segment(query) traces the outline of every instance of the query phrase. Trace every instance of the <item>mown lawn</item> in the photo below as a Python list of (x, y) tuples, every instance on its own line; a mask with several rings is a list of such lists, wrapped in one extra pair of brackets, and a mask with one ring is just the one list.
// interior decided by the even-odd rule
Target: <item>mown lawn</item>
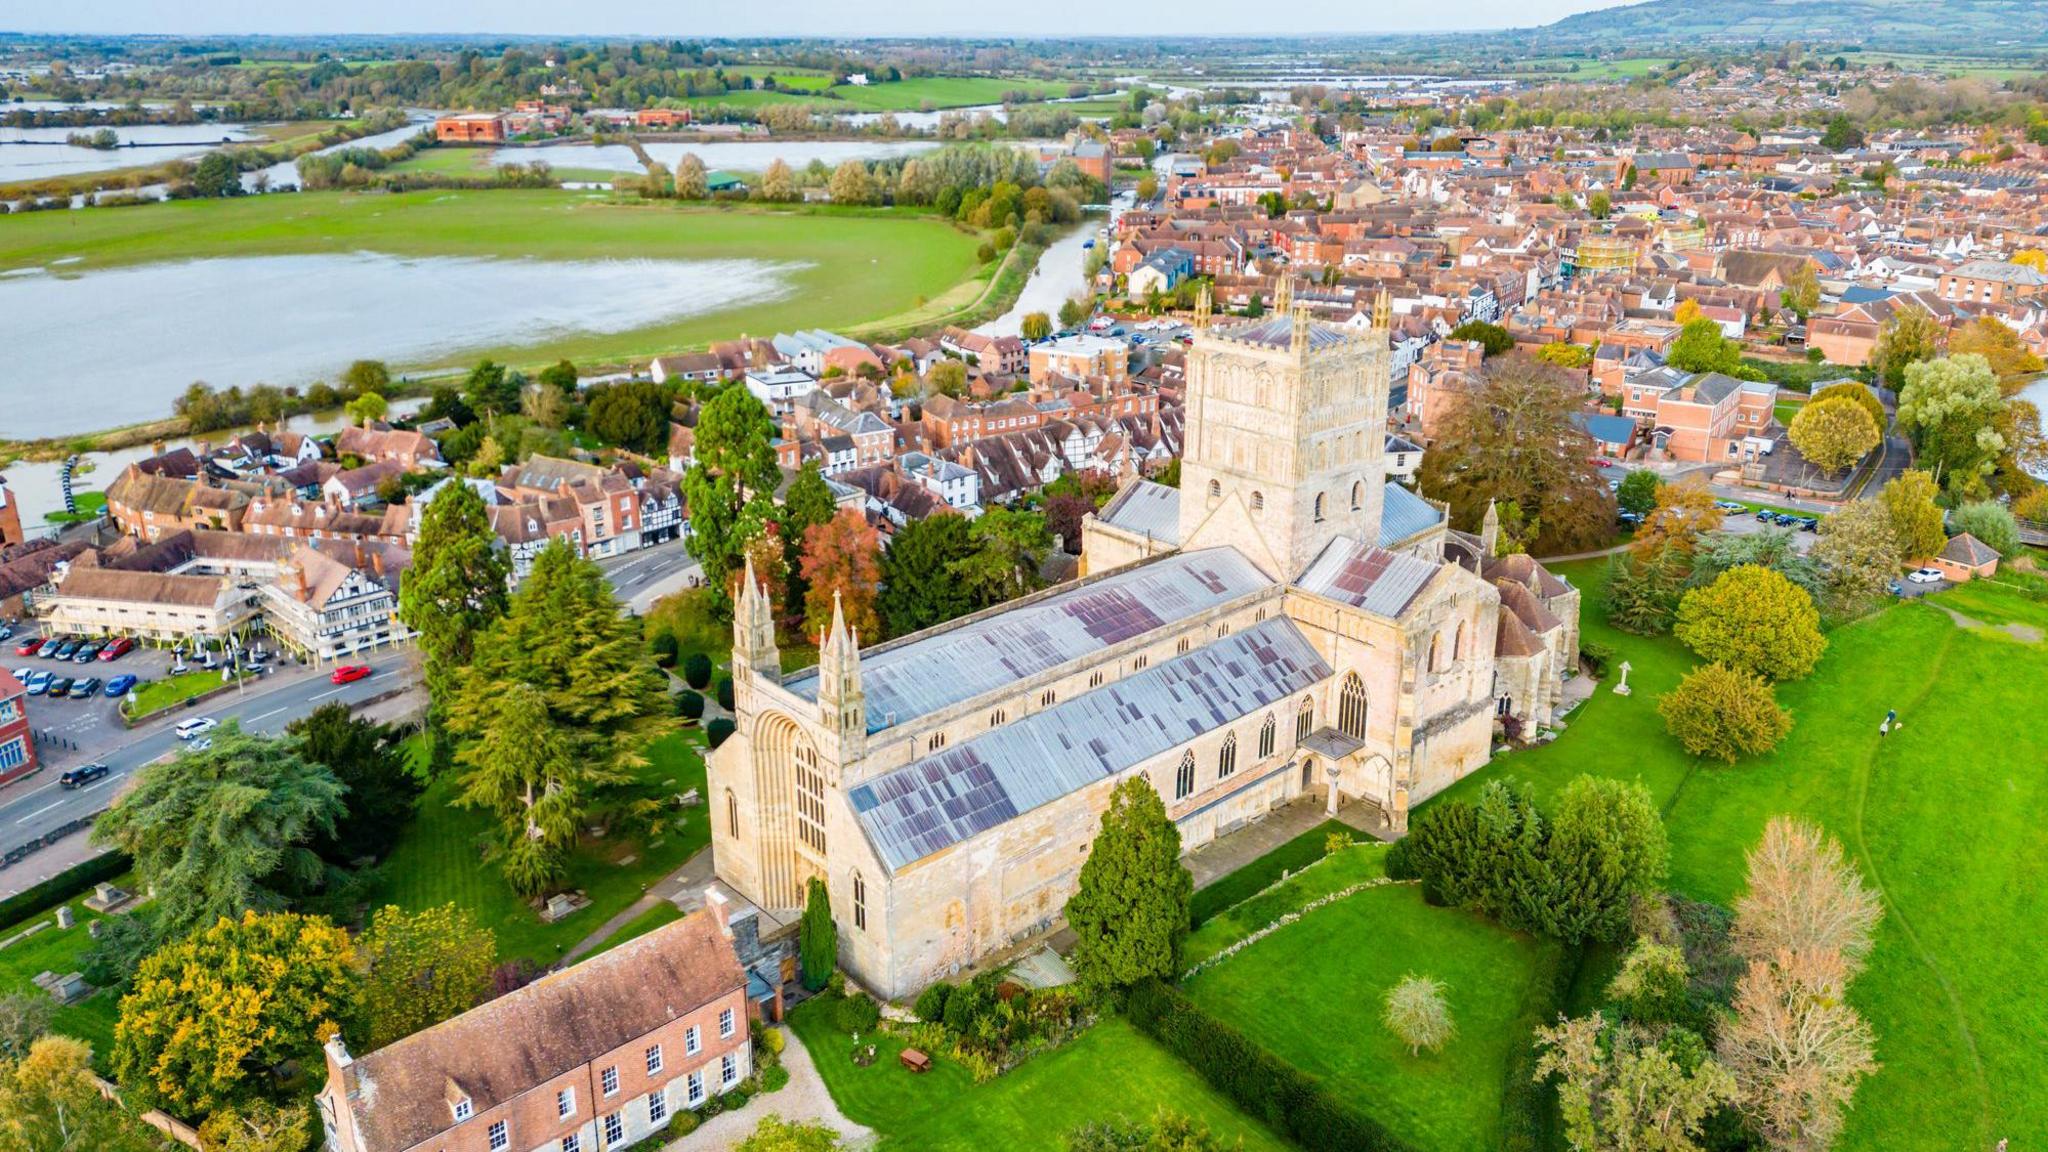
[[(384, 864), (369, 901), (372, 908), (392, 903), (412, 911), (454, 902), (495, 934), (500, 961), (523, 957), (545, 966), (645, 893), (647, 888), (672, 872), (710, 841), (708, 806), (701, 805), (672, 814), (676, 822), (652, 837), (586, 841), (572, 858), (567, 886), (587, 894), (592, 904), (553, 924), (543, 923), (536, 910), (518, 897), (482, 853), (492, 837), (491, 821), (484, 813), (449, 805), (458, 791), (453, 771), (432, 783), (422, 797), (418, 816)], [(665, 797), (706, 786), (701, 734), (692, 731), (666, 737), (649, 747), (649, 763), (638, 776)]]
[(1085, 1123), (1109, 1119), (1148, 1120), (1164, 1108), (1192, 1117), (1250, 1152), (1277, 1152), (1292, 1146), (1237, 1111), (1178, 1060), (1117, 1017), (1105, 1018), (1069, 1044), (1035, 1057), (993, 1081), (977, 1085), (962, 1067), (940, 1056), (924, 1075), (910, 1073), (896, 1062), (903, 1043), (883, 1033), (872, 1037), (878, 1048), (877, 1060), (865, 1069), (851, 1063), (852, 1040), (830, 1020), (830, 1006), (812, 1000), (791, 1011), (791, 1024), (816, 1064), (835, 1102), (851, 1119), (877, 1130), (880, 1149), (926, 1152), (1064, 1152), (1064, 1133)]
[[(1445, 1151), (1497, 1147), (1504, 1068), (1524, 1038), (1512, 1026), (1530, 990), (1539, 944), (1469, 913), (1425, 905), (1416, 884), (1396, 884), (1367, 889), (1313, 910), (1188, 981), (1184, 990), (1205, 1010), (1324, 1083), (1337, 1095), (1422, 1150)], [(1438, 1054), (1413, 1055), (1382, 1024), (1383, 996), (1404, 974), (1428, 975), (1442, 981), (1458, 1035)], [(1276, 914), (1311, 897), (1332, 862), (1298, 878), (1305, 889), (1268, 910)], [(1345, 854), (1376, 867), (1383, 852), (1372, 847)]]
[(0, 269), (48, 266), (59, 259), (67, 277), (123, 265), (216, 257), (369, 251), (409, 257), (452, 256), (554, 261), (611, 259), (682, 260), (747, 259), (787, 265), (787, 293), (778, 299), (703, 313), (631, 332), (537, 334), (534, 346), (474, 350), (465, 360), (490, 356), (522, 363), (560, 358), (595, 361), (662, 354), (743, 333), (824, 327), (844, 332), (896, 322), (936, 301), (980, 294), (979, 238), (928, 213), (890, 209), (769, 210), (750, 206), (691, 206), (610, 199), (605, 193), (496, 189), (485, 191), (430, 190), (403, 194), (324, 192), (217, 200), (190, 200), (101, 212), (31, 214), (12, 220), (0, 234)]
[(131, 719), (139, 719), (178, 705), (187, 700), (222, 686), (221, 671), (200, 669), (143, 682), (134, 689), (135, 703), (131, 706), (124, 704)]
[[(2035, 944), (2047, 918), (2048, 724), (2041, 723), (2042, 684), (2048, 684), (2048, 645), (2022, 642), (1996, 630), (1960, 628), (1932, 604), (1905, 603), (1830, 633), (1831, 647), (1813, 677), (1781, 688), (1780, 699), (1796, 720), (1789, 738), (1772, 756), (1732, 767), (1694, 762), (1664, 733), (1655, 703), (1694, 663), (1675, 640), (1621, 635), (1599, 619), (1599, 562), (1563, 568), (1587, 594), (1584, 635), (1632, 664), (1630, 697), (1615, 696), (1603, 685), (1554, 744), (1503, 758), (1447, 793), (1466, 796), (1487, 780), (1515, 776), (1546, 796), (1580, 772), (1642, 780), (1663, 805), (1672, 846), (1672, 887), (1690, 897), (1726, 903), (1743, 887), (1744, 856), (1773, 814), (1794, 812), (1817, 820), (1839, 839), (1884, 895), (1887, 913), (1869, 967), (1850, 992), (1877, 1032), (1881, 1071), (1860, 1088), (1839, 1150), (1976, 1150), (2011, 1136), (2048, 1130), (2048, 1003), (2033, 991), (2048, 979), (2048, 959)], [(2021, 623), (2048, 632), (2048, 606), (2010, 587), (1984, 583), (1935, 598), (1987, 623)], [(1881, 737), (1878, 723), (1895, 707), (1904, 727)]]
[[(46, 922), (51, 926), (0, 951), (0, 994), (20, 993), (43, 997), (48, 994), (33, 984), (34, 977), (46, 971), (62, 976), (79, 970), (81, 959), (92, 945), (89, 924), (103, 918), (83, 905), (84, 895), (67, 901), (77, 918), (72, 928), (61, 930), (55, 926), (56, 904), (0, 928), (0, 939), (9, 938), (37, 923)], [(118, 999), (102, 990), (75, 1004), (58, 1007), (51, 1030), (90, 1042), (96, 1058), (103, 1062), (111, 1051), (113, 1030), (118, 1011)], [(113, 883), (133, 890), (133, 875), (117, 878)]]
[(1280, 880), (1285, 873), (1298, 870), (1324, 856), (1330, 834), (1356, 836), (1355, 831), (1340, 821), (1327, 820), (1303, 834), (1194, 893), (1190, 903), (1191, 920), (1198, 928), (1212, 917)]
[[(1295, 874), (1279, 884), (1275, 875), (1246, 899), (1216, 912), (1193, 931), (1185, 944), (1183, 965), (1190, 968), (1311, 901), (1385, 875), (1386, 845), (1365, 842), (1331, 856), (1318, 855), (1308, 862), (1293, 865)], [(1284, 852), (1297, 840), (1226, 878), (1226, 882), (1245, 872), (1266, 872), (1260, 865)]]

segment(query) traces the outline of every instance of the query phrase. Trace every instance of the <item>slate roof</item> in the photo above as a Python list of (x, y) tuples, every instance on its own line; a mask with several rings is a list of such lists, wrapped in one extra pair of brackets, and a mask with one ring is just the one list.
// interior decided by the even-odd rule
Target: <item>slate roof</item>
[(1964, 532), (1950, 538), (1940, 554), (1940, 558), (1955, 563), (1976, 567), (1999, 560), (1999, 554), (1970, 533)]
[(1292, 622), (1280, 616), (853, 787), (847, 798), (878, 856), (892, 872), (1096, 782), (1113, 777), (1180, 744), (1278, 703), (1333, 674)]
[(1116, 495), (1098, 515), (1101, 521), (1123, 530), (1170, 544), (1177, 544), (1179, 539), (1179, 489), (1140, 479)]
[(1382, 546), (1389, 546), (1439, 524), (1443, 514), (1423, 498), (1397, 483), (1387, 482), (1384, 486), (1383, 508), (1378, 543)]
[(1440, 564), (1405, 553), (1396, 553), (1340, 535), (1331, 541), (1294, 583), (1303, 590), (1386, 617), (1399, 617), (1438, 571)]
[[(1064, 664), (1270, 586), (1271, 582), (1240, 554), (1226, 547), (1174, 554), (966, 622), (862, 653), (860, 666), (869, 732), (943, 709)], [(802, 698), (816, 700), (818, 681), (815, 667), (785, 680), (784, 687)]]

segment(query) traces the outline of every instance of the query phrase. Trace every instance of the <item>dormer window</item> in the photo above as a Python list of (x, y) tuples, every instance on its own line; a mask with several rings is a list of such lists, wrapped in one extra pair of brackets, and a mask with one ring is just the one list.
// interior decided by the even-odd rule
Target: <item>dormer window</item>
[(464, 1096), (452, 1102), (451, 1106), (454, 1121), (458, 1123), (465, 1121), (473, 1116), (473, 1105), (470, 1097)]

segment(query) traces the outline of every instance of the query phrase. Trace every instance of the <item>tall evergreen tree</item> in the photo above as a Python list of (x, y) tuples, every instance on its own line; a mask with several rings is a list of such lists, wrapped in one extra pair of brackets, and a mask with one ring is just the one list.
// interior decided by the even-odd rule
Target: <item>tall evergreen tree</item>
[(779, 527), (785, 550), (784, 563), (788, 578), (785, 609), (792, 614), (802, 610), (810, 584), (803, 574), (801, 562), (806, 535), (810, 528), (830, 521), (837, 510), (837, 505), (816, 461), (805, 463), (787, 489), (781, 507)]
[(905, 524), (882, 555), (879, 610), (889, 636), (897, 637), (939, 624), (971, 611), (975, 604), (968, 588), (953, 575), (954, 566), (974, 552), (971, 525), (965, 517), (947, 512)]
[(1147, 977), (1170, 979), (1178, 975), (1183, 944), (1189, 930), (1192, 878), (1180, 861), (1180, 837), (1156, 790), (1145, 776), (1132, 776), (1117, 786), (1064, 914), (1078, 939), (1070, 961), (1083, 986), (1097, 991), (1126, 987)]
[(823, 881), (815, 876), (808, 881), (805, 906), (801, 916), (799, 946), (803, 984), (810, 991), (822, 990), (828, 982), (837, 963), (837, 942), (836, 927), (832, 919), (828, 891)]
[(120, 849), (133, 857), (140, 882), (155, 891), (155, 919), (166, 936), (174, 938), (226, 916), (284, 909), (292, 892), (318, 888), (326, 869), (311, 845), (332, 834), (344, 810), (344, 787), (329, 768), (306, 760), (291, 741), (242, 733), (231, 720), (204, 751), (183, 750), (171, 760), (151, 765), (139, 774), (136, 787), (98, 820), (91, 836), (95, 843)]
[(413, 559), (400, 586), (399, 619), (416, 633), (430, 699), (429, 717), (438, 727), (453, 693), (457, 672), (471, 660), (476, 635), (504, 615), (508, 602), (509, 565), (492, 530), (485, 504), (474, 490), (459, 481), (448, 484), (427, 504), (413, 551)]
[(343, 865), (362, 857), (383, 857), (411, 821), (424, 783), (411, 770), (398, 742), (389, 729), (354, 716), (347, 705), (329, 702), (289, 726), (288, 731), (300, 741), (300, 752), (308, 759), (329, 768), (346, 788), (346, 812), (337, 820), (334, 835), (320, 837), (314, 848), (329, 862)]
[(780, 478), (772, 443), (773, 426), (768, 411), (744, 387), (728, 387), (702, 407), (693, 445), (696, 460), (683, 479), (683, 493), (690, 513), (692, 530), (687, 548), (704, 570), (705, 580), (722, 606), (729, 608), (733, 573), (738, 568), (745, 546), (773, 516), (773, 492)]

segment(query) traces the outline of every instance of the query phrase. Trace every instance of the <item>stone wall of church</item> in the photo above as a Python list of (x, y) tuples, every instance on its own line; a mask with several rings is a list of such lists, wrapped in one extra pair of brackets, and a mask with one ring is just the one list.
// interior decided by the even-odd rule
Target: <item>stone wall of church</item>
[(1132, 533), (1105, 523), (1090, 515), (1083, 520), (1083, 549), (1080, 562), (1080, 577), (1104, 573), (1146, 559), (1174, 551), (1176, 546), (1169, 542)]

